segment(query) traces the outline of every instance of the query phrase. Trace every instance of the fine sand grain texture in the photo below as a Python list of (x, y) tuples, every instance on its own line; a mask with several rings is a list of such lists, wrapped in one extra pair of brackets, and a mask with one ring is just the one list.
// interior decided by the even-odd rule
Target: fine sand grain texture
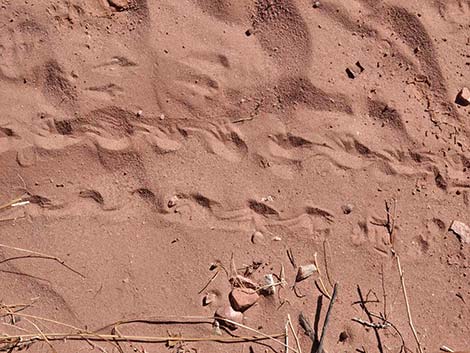
[[(90, 331), (119, 320), (165, 316), (213, 316), (218, 307), (229, 305), (230, 281), (220, 266), (210, 272), (211, 264), (221, 263), (230, 276), (233, 265), (257, 284), (268, 274), (283, 275), (286, 285), (271, 296), (262, 295), (243, 315), (244, 324), (265, 333), (283, 333), (289, 313), (303, 352), (310, 352), (311, 342), (297, 321), (301, 311), (320, 332), (329, 302), (324, 296), (320, 324), (313, 324), (319, 299), (318, 272), (293, 286), (297, 272), (286, 252), (292, 253), (296, 266), (311, 264), (317, 255), (323, 285), (329, 294), (337, 281), (338, 293), (323, 342), (324, 352), (401, 352), (402, 338), (410, 352), (416, 351), (394, 254), (399, 254), (414, 326), (425, 353), (437, 352), (442, 345), (463, 351), (470, 349), (470, 245), (448, 229), (454, 220), (470, 225), (470, 107), (455, 101), (458, 93), (470, 84), (470, 0), (323, 0), (316, 4), (309, 0), (0, 0), (0, 206), (20, 197), (24, 204), (0, 208), (0, 243), (58, 257), (84, 277), (49, 259), (29, 257), (1, 262), (24, 253), (0, 247), (0, 304), (34, 304), (21, 313), (54, 319)], [(208, 342), (153, 344), (120, 342), (121, 352), (274, 352), (285, 351), (277, 342), (223, 344)], [(142, 323), (119, 327), (119, 335), (208, 337), (215, 333), (210, 325), (147, 325)], [(72, 332), (70, 327), (11, 315), (0, 317), (0, 334)], [(115, 344), (53, 341), (56, 352), (120, 352)], [(360, 306), (360, 292), (370, 314), (386, 316), (387, 321), (371, 316), (384, 327), (360, 324), (371, 319)], [(31, 352), (52, 351), (47, 342), (33, 344)], [(234, 335), (254, 335), (240, 327)], [(289, 345), (295, 349), (295, 337), (289, 334)], [(218, 269), (220, 273), (200, 292)]]

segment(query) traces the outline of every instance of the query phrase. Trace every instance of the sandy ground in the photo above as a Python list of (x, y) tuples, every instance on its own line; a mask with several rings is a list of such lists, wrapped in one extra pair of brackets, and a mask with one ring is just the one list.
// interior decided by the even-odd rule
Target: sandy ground
[[(2, 204), (19, 197), (31, 203), (0, 210), (0, 243), (57, 256), (84, 277), (51, 260), (29, 257), (0, 263), (0, 301), (5, 305), (35, 303), (21, 313), (40, 316), (92, 331), (117, 320), (163, 316), (212, 316), (219, 307), (228, 305), (231, 285), (223, 269), (204, 291), (200, 291), (219, 268), (210, 272), (211, 264), (219, 263), (229, 271), (232, 256), (238, 271), (258, 283), (267, 274), (283, 275), (286, 285), (273, 296), (260, 296), (256, 304), (244, 312), (244, 324), (267, 333), (282, 333), (289, 313), (304, 352), (310, 352), (311, 342), (297, 322), (301, 311), (313, 322), (321, 294), (316, 285), (318, 273), (296, 285), (300, 298), (291, 290), (297, 273), (287, 256), (288, 249), (294, 255), (296, 266), (312, 263), (315, 252), (327, 292), (331, 293), (333, 282), (339, 285), (324, 344), (325, 352), (400, 352), (402, 342), (394, 327), (377, 329), (380, 345), (375, 331), (351, 319), (370, 320), (359, 305), (359, 286), (372, 313), (381, 314), (399, 331), (411, 353), (417, 348), (409, 326), (394, 250), (401, 258), (413, 320), (424, 352), (437, 352), (442, 344), (457, 350), (470, 349), (470, 245), (448, 229), (454, 219), (469, 224), (470, 152), (470, 108), (455, 103), (456, 94), (470, 83), (470, 0), (322, 0), (317, 7), (309, 0), (78, 0), (26, 1), (0, 0), (0, 192)], [(179, 343), (173, 346), (120, 343), (123, 352), (284, 352), (283, 347), (271, 340), (258, 344)], [(206, 337), (215, 334), (212, 325), (136, 325), (120, 327), (120, 334), (133, 335)], [(11, 316), (2, 316), (0, 334), (74, 331), (54, 323), (21, 316), (12, 327)], [(52, 343), (58, 352), (99, 352), (100, 347), (69, 341)], [(28, 254), (2, 247), (1, 259)], [(36, 343), (29, 352), (50, 352), (48, 344)], [(120, 352), (115, 345), (100, 343), (107, 352)], [(324, 296), (319, 332), (329, 301)], [(234, 335), (249, 335), (253, 333), (239, 328)], [(203, 299), (208, 293), (213, 302), (203, 306)], [(295, 349), (295, 341), (290, 333), (289, 344)]]

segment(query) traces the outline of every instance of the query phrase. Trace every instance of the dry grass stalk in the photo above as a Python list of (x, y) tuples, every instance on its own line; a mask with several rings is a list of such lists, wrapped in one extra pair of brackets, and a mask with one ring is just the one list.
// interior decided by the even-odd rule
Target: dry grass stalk
[(0, 205), (0, 211), (5, 210), (13, 206), (14, 205), (23, 201), (23, 197), (19, 197), (3, 205)]
[[(6, 346), (12, 348), (26, 346), (36, 342), (55, 341), (74, 340), (93, 341), (109, 341), (147, 343), (165, 343), (169, 341), (200, 342), (238, 343), (249, 342), (253, 342), (274, 339), (278, 341), (276, 338), (284, 337), (284, 333), (279, 334), (251, 336), (221, 337), (196, 337), (174, 336), (141, 336), (114, 334), (104, 334), (98, 335), (91, 333), (43, 333), (41, 334), (7, 335), (0, 337), (0, 351), (5, 350)], [(281, 342), (283, 346), (285, 344)]]
[[(212, 337), (159, 336), (134, 336), (121, 334), (117, 329), (119, 326), (136, 323), (151, 324), (173, 324), (181, 323), (192, 324), (207, 323), (213, 324), (214, 317), (185, 316), (179, 317), (159, 317), (147, 319), (136, 319), (119, 321), (105, 326), (93, 332), (88, 332), (74, 326), (54, 320), (31, 315), (11, 312), (16, 316), (38, 320), (52, 323), (70, 328), (77, 332), (60, 332), (44, 333), (40, 331), (38, 326), (34, 324), (39, 333), (32, 333), (17, 335), (6, 335), (0, 336), (0, 351), (11, 351), (14, 349), (22, 349), (27, 347), (36, 342), (42, 342), (49, 343), (54, 341), (73, 340), (83, 340), (90, 344), (94, 342), (106, 342), (111, 344), (120, 342), (137, 343), (164, 343), (177, 341), (194, 342), (242, 343), (245, 342), (254, 342), (266, 340), (274, 341), (284, 347), (287, 345), (278, 339), (285, 337), (285, 333), (266, 334), (248, 326), (226, 319), (221, 319), (256, 334), (252, 336)], [(98, 332), (112, 328), (112, 334), (103, 334)], [(290, 347), (289, 348), (292, 353), (302, 353), (297, 350)], [(8, 312), (0, 317), (8, 315)]]
[(289, 328), (289, 323), (287, 319), (285, 326), (285, 353), (289, 353), (289, 338), (288, 334)]
[(408, 318), (408, 322), (411, 329), (417, 345), (418, 351), (419, 353), (423, 353), (421, 345), (415, 328), (413, 322), (408, 298), (404, 279), (404, 275), (401, 266), (400, 260), (398, 255), (396, 254), (396, 258), (398, 270), (399, 272), (402, 290), (404, 296), (407, 313)]
[(56, 261), (58, 263), (62, 266), (78, 275), (83, 278), (85, 278), (85, 276), (65, 263), (66, 262), (58, 257), (34, 251), (2, 244), (0, 244), (0, 248), (3, 248), (17, 251), (22, 252), (29, 254), (29, 255), (18, 256), (10, 258), (5, 259), (0, 262), (0, 264), (10, 261), (19, 259), (30, 258), (38, 258)]
[(316, 353), (322, 353), (323, 351), (323, 344), (327, 329), (333, 305), (335, 302), (337, 294), (338, 288), (338, 284), (335, 284), (333, 290), (332, 294), (328, 308), (323, 325), (322, 330), (322, 331)]
[(293, 326), (292, 321), (289, 313), (288, 316), (288, 323), (293, 334), (296, 344), (297, 349), (299, 353), (302, 353), (301, 346), (299, 340), (299, 339), (295, 330)]
[(327, 298), (331, 300), (332, 298), (332, 296), (331, 296), (326, 288), (321, 276), (321, 273), (317, 258), (317, 253), (315, 253), (314, 256), (314, 263), (317, 269), (317, 271), (319, 275), (318, 281), (319, 283), (319, 287), (321, 288), (322, 294), (326, 296)]

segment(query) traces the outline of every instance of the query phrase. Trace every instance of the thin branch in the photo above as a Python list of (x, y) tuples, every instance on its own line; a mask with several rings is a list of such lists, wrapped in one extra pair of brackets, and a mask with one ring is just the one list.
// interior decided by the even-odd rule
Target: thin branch
[(199, 294), (201, 294), (212, 282), (216, 279), (220, 272), (220, 270), (217, 270), (217, 271), (210, 279), (206, 284), (198, 293)]
[(304, 332), (312, 341), (312, 343), (315, 343), (316, 342), (316, 338), (315, 333), (310, 324), (308, 320), (303, 312), (302, 311), (299, 315), (299, 323), (302, 328), (303, 328)]
[(52, 344), (44, 334), (37, 324), (36, 325), (33, 321), (26, 319), (24, 320), (28, 322), (32, 325), (32, 326), (36, 328), (36, 329), (47, 344), (51, 349), (53, 353), (58, 353)]
[(17, 335), (9, 335), (0, 337), (0, 344), (10, 344), (18, 341), (22, 344), (38, 342), (44, 342), (46, 337), (50, 341), (78, 340), (101, 341), (109, 341), (113, 340), (122, 342), (159, 343), (164, 343), (170, 341), (201, 342), (235, 343), (252, 342), (274, 339), (279, 337), (283, 337), (284, 333), (268, 335), (250, 336), (220, 337), (197, 337), (175, 336), (126, 336), (114, 334), (109, 334), (96, 336), (96, 335), (88, 333), (77, 333), (73, 334), (69, 333), (45, 333), (42, 335), (35, 334)]
[(398, 255), (396, 254), (396, 258), (398, 270), (399, 272), (402, 290), (404, 296), (406, 307), (408, 319), (408, 322), (411, 329), (417, 345), (418, 351), (419, 353), (423, 353), (421, 345), (415, 328), (413, 324), (411, 312), (408, 298), (404, 279), (404, 275), (401, 266), (400, 260)]
[(287, 254), (290, 262), (294, 269), (298, 268), (297, 267), (295, 259), (291, 248), (290, 248), (288, 249), (287, 250)]
[[(219, 319), (245, 329), (252, 332), (256, 333), (260, 336), (257, 337), (264, 337), (265, 339), (269, 339), (275, 342), (276, 342), (282, 346), (284, 346), (283, 342), (277, 339), (278, 337), (282, 337), (284, 335), (282, 334), (272, 335), (268, 335), (261, 332), (257, 330), (245, 325), (228, 319), (218, 318)], [(291, 351), (295, 353), (301, 353), (291, 347), (290, 346)]]
[(326, 275), (329, 283), (333, 288), (334, 285), (329, 273), (328, 261), (327, 246), (328, 245), (329, 247), (329, 244), (326, 239), (323, 243), (324, 256), (325, 268)]
[(247, 118), (243, 118), (232, 121), (230, 122), (233, 123), (238, 123), (248, 121), (250, 121), (254, 119), (254, 117), (251, 117)]
[(33, 315), (20, 313), (16, 312), (13, 312), (13, 315), (19, 317), (33, 319), (51, 323), (62, 326), (70, 328), (77, 331), (78, 332), (84, 332), (88, 333), (88, 332), (75, 326), (54, 320), (41, 317)]
[(296, 344), (297, 350), (300, 353), (302, 353), (301, 347), (298, 336), (297, 335), (293, 326), (292, 321), (289, 313), (288, 316), (288, 323), (292, 332), (293, 333)]
[[(198, 316), (171, 316), (167, 317), (157, 317), (145, 319), (135, 319), (118, 321), (107, 325), (99, 329), (94, 331), (95, 333), (111, 328), (117, 327), (128, 324), (140, 323), (147, 324), (201, 324), (203, 323), (212, 324), (214, 320), (214, 317)], [(279, 344), (284, 347), (286, 345), (281, 341), (276, 338), (285, 336), (283, 334), (269, 335), (265, 334), (260, 331), (240, 323), (224, 318), (219, 318), (218, 316), (217, 320), (226, 322), (236, 326), (247, 330), (257, 334), (260, 337), (264, 337), (264, 339), (269, 339)], [(300, 353), (291, 347), (290, 346), (290, 350), (295, 353)]]
[(390, 243), (393, 249), (394, 247), (394, 232), (396, 219), (397, 205), (397, 201), (396, 199), (392, 199), (393, 206), (393, 210), (388, 201), (385, 201), (385, 204), (387, 216), (387, 220), (386, 227), (389, 234), (390, 242)]
[(389, 327), (390, 325), (386, 323), (377, 323), (365, 321), (359, 318), (353, 318), (352, 321), (356, 322), (364, 326), (376, 329), (385, 329)]
[(338, 287), (338, 284), (336, 283), (333, 288), (333, 291), (329, 305), (325, 318), (322, 330), (322, 333), (320, 337), (319, 344), (317, 348), (316, 353), (322, 353), (323, 351), (323, 344), (324, 338), (326, 334), (327, 328), (333, 305), (336, 299)]
[(2, 210), (10, 208), (11, 206), (17, 203), (22, 201), (23, 199), (23, 197), (19, 197), (21, 198), (17, 198), (5, 204), (1, 205), (0, 206), (0, 211), (2, 211)]
[(289, 353), (289, 338), (288, 334), (289, 328), (289, 322), (287, 319), (285, 326), (285, 353)]
[[(361, 302), (361, 307), (364, 311), (368, 317), (369, 321), (369, 322), (374, 323), (373, 317), (366, 305), (366, 301), (363, 295), (359, 285), (357, 287), (358, 294)], [(379, 332), (377, 328), (373, 328), (377, 340), (378, 348), (380, 353), (383, 353), (383, 347), (381, 339)]]
[(384, 266), (382, 263), (381, 268), (381, 280), (383, 296), (383, 307), (385, 321), (387, 318), (387, 295), (385, 285), (384, 270)]
[[(11, 246), (2, 244), (0, 244), (0, 248), (4, 248), (22, 252), (24, 252), (35, 256), (31, 256), (29, 257), (41, 258), (55, 261), (61, 265), (62, 266), (78, 275), (83, 278), (87, 278), (85, 276), (65, 263), (65, 261), (55, 256), (50, 255), (46, 254), (21, 248)], [(8, 261), (8, 259), (6, 260), (2, 260), (4, 261)]]
[(404, 352), (403, 351), (407, 352), (408, 350), (403, 336), (396, 326), (391, 322), (389, 320), (382, 316), (377, 315), (373, 313), (371, 313), (372, 316), (379, 319), (383, 321), (383, 323), (389, 325), (392, 329), (396, 330), (395, 331), (398, 335), (400, 337), (401, 343), (400, 353)]
[(317, 253), (315, 253), (314, 256), (314, 263), (317, 269), (317, 271), (319, 275), (318, 281), (320, 285), (321, 290), (319, 291), (329, 299), (330, 299), (331, 301), (332, 297), (328, 292), (322, 280), (321, 275), (320, 268), (318, 264), (317, 255)]

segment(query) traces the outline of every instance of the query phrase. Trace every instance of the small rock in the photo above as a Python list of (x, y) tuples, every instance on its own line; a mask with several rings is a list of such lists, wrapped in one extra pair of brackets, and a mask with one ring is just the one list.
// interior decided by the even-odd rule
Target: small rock
[(357, 75), (353, 70), (348, 67), (347, 69), (346, 67), (346, 72), (348, 77), (351, 79), (355, 79)]
[(256, 231), (252, 234), (251, 238), (251, 242), (254, 244), (263, 244), (265, 239), (263, 233), (259, 232), (260, 231)]
[(319, 8), (320, 6), (320, 2), (318, 1), (314, 1), (313, 6), (313, 8)]
[(263, 280), (260, 285), (261, 289), (262, 288), (261, 292), (262, 294), (267, 296), (275, 294), (276, 290), (274, 275), (272, 274), (266, 274), (263, 279)]
[(344, 214), (346, 214), (346, 215), (351, 213), (352, 212), (354, 207), (350, 204), (345, 204), (347, 205), (343, 205), (341, 208)]
[(466, 87), (465, 87), (461, 89), (456, 98), (456, 103), (463, 106), (467, 106), (470, 105), (470, 90)]
[(365, 69), (359, 61), (358, 60), (355, 64), (358, 68), (361, 74)]
[(178, 199), (178, 198), (176, 195), (172, 197), (171, 198), (168, 202), (168, 207), (171, 208), (175, 206), (176, 206)]
[(214, 302), (215, 301), (217, 297), (215, 293), (209, 292), (211, 293), (207, 293), (203, 298), (203, 300), (202, 302), (203, 306), (206, 306)]
[(136, 113), (137, 117), (141, 117), (143, 115), (143, 111), (142, 110), (138, 110)]
[(255, 304), (259, 297), (259, 296), (255, 290), (247, 288), (234, 288), (230, 293), (229, 297), (232, 307), (236, 310), (241, 312), (245, 311), (253, 305)]
[(272, 238), (272, 241), (280, 241), (283, 239), (279, 236), (276, 236)]
[[(243, 315), (240, 311), (235, 311), (231, 306), (227, 305), (217, 309), (215, 313), (215, 318), (226, 319), (227, 319), (240, 324), (243, 322)], [(231, 330), (235, 330), (238, 326), (234, 324), (223, 320), (217, 320), (221, 326), (227, 327), (227, 328)]]
[(261, 202), (270, 202), (274, 201), (274, 198), (270, 195), (266, 196), (268, 197), (263, 197), (261, 198)]
[(339, 336), (339, 342), (344, 342), (350, 337), (348, 333), (346, 331), (342, 331)]
[(317, 272), (317, 267), (313, 264), (309, 264), (301, 266), (298, 269), (296, 277), (296, 282), (299, 282), (304, 280), (311, 276), (313, 273)]
[(164, 114), (160, 114), (159, 118), (161, 119), (159, 120), (164, 120), (165, 119), (165, 115)]
[(466, 244), (470, 243), (470, 227), (464, 223), (459, 221), (454, 220), (450, 226), (450, 230), (454, 232), (459, 238), (459, 239), (462, 243)]

